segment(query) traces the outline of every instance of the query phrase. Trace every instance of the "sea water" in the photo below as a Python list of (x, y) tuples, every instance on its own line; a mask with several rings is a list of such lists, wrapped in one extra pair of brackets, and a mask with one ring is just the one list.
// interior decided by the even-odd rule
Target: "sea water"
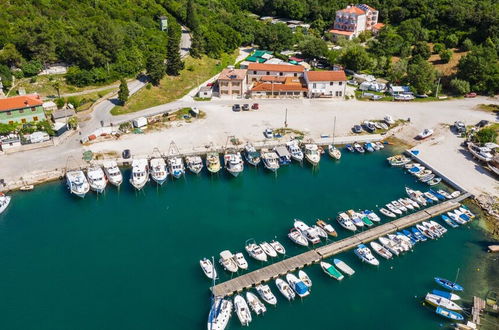
[[(244, 249), (246, 240), (254, 239), (258, 242), (276, 239), (285, 245), (289, 257), (308, 249), (296, 246), (286, 237), (295, 217), (313, 225), (317, 219), (330, 220), (342, 239), (351, 235), (334, 220), (338, 212), (350, 209), (376, 209), (392, 200), (405, 196), (405, 186), (417, 189), (429, 189), (401, 169), (388, 166), (386, 159), (394, 150), (385, 150), (363, 155), (344, 152), (340, 161), (334, 161), (324, 154), (318, 168), (295, 163), (279, 169), (277, 174), (247, 165), (239, 177), (233, 178), (222, 170), (218, 175), (188, 175), (178, 180), (171, 179), (160, 188), (151, 181), (142, 192), (136, 192), (128, 183), (129, 171), (124, 171), (125, 179), (120, 190), (109, 185), (104, 195), (89, 194), (83, 199), (71, 196), (62, 181), (39, 186), (31, 193), (15, 193), (7, 211), (0, 216), (0, 323), (3, 330), (124, 330), (205, 329), (210, 303), (210, 282), (198, 267), (200, 258), (214, 256), (221, 282), (232, 278), (217, 264), (221, 250), (244, 253), (250, 264), (249, 272), (265, 265), (248, 257)], [(424, 295), (437, 287), (432, 277), (439, 276), (454, 280), (459, 269), (459, 283), (467, 287), (477, 276), (477, 263), (483, 252), (483, 234), (474, 223), (450, 231), (441, 239), (417, 244), (413, 251), (388, 261), (380, 258), (379, 268), (364, 264), (350, 250), (337, 256), (355, 269), (356, 273), (340, 282), (326, 276), (317, 264), (304, 268), (313, 281), (312, 294), (302, 300), (287, 302), (271, 281), (270, 287), (279, 300), (276, 307), (267, 306), (267, 314), (259, 317), (253, 316), (252, 329), (429, 329), (451, 324), (433, 313), (433, 309), (423, 304)], [(228, 328), (241, 328), (234, 313)], [(469, 301), (474, 293), (469, 289), (461, 295)]]

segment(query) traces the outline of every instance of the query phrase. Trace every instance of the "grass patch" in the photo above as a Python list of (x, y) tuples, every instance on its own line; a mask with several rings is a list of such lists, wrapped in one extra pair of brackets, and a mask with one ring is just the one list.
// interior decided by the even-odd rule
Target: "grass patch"
[(194, 100), (197, 101), (211, 101), (211, 98), (210, 98), (194, 97)]
[(290, 134), (294, 134), (298, 137), (300, 137), (300, 139), (304, 137), (305, 133), (299, 130), (294, 129), (290, 128), (278, 128), (273, 130), (274, 134), (279, 134), (282, 136), (284, 136)]
[(372, 100), (367, 97), (363, 97), (362, 95), (364, 92), (359, 90), (356, 90), (355, 92), (355, 96), (357, 100), (364, 101), (392, 101), (393, 99), (393, 97), (392, 96), (388, 96), (381, 92), (367, 91), (366, 90), (365, 93), (369, 93), (371, 94), (378, 95), (382, 96), (382, 98), (378, 100)]
[(499, 113), (499, 105), (495, 104), (479, 104), (477, 107), (477, 109), (482, 111), (495, 113)]
[(116, 90), (115, 88), (111, 88), (102, 91), (86, 94), (79, 96), (77, 96), (73, 97), (80, 101), (80, 104), (78, 108), (77, 107), (77, 112), (84, 111), (88, 110), (96, 101), (109, 93), (110, 93)]
[(237, 57), (237, 51), (232, 54), (223, 54), (221, 59), (214, 59), (204, 56), (198, 59), (190, 57), (186, 58), (184, 68), (179, 76), (165, 76), (161, 81), (160, 86), (153, 86), (149, 89), (143, 89), (131, 96), (125, 106), (115, 106), (111, 111), (111, 115), (119, 115), (138, 111), (155, 106), (171, 102), (184, 96), (191, 90), (197, 86), (223, 70), (228, 65), (232, 65)]

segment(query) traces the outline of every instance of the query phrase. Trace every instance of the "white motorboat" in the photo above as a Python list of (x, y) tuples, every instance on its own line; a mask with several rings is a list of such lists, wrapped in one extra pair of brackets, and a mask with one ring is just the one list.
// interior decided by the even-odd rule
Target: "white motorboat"
[(436, 191), (438, 192), (436, 193), (438, 193), (443, 196), (447, 199), (452, 199), (452, 196), (447, 192), (441, 189)]
[(11, 201), (11, 196), (8, 196), (1, 192), (0, 193), (0, 214), (2, 214), (9, 205)]
[(379, 237), (378, 239), (382, 245), (384, 247), (389, 250), (392, 254), (398, 255), (403, 252), (403, 248), (398, 245), (388, 238), (384, 237)]
[(425, 129), (419, 133), (417, 137), (421, 140), (425, 139), (431, 136), (434, 132), (432, 129)]
[(267, 260), (267, 255), (259, 245), (253, 242), (249, 243), (245, 246), (245, 249), (250, 256), (259, 261), (266, 262)]
[(287, 141), (286, 146), (291, 155), (291, 158), (296, 161), (301, 162), (303, 161), (304, 155), (302, 151), (299, 146), (298, 141), (294, 140), (289, 142), (288, 143)]
[(195, 174), (199, 174), (201, 171), (203, 167), (203, 165), (202, 158), (199, 156), (186, 156), (185, 158), (187, 167), (191, 172)]
[(435, 221), (434, 220), (430, 220), (429, 223), (437, 229), (442, 235), (446, 233), (447, 231), (447, 229)]
[(318, 219), (316, 222), (317, 225), (321, 228), (330, 236), (336, 237), (338, 235), (336, 231), (332, 225), (325, 222), (325, 221)]
[(301, 281), (310, 288), (312, 287), (312, 282), (309, 276), (302, 270), (301, 269), (298, 273), (298, 276)]
[(158, 184), (161, 185), (166, 182), (168, 174), (168, 172), (165, 160), (161, 157), (157, 157), (159, 158), (152, 158), (149, 163), (150, 164), (151, 176), (154, 181)]
[[(384, 149), (384, 146), (382, 142), (378, 141), (376, 142), (375, 143), (375, 144), (378, 148), (379, 150)], [(386, 129), (384, 128), (382, 127), (382, 129)]]
[(461, 191), (455, 191), (451, 193), (451, 197), (454, 198), (456, 198), (460, 196), (461, 195)]
[(387, 203), (386, 206), (391, 212), (396, 214), (401, 215), (402, 213), (402, 211), (396, 207), (391, 203)]
[(370, 246), (377, 254), (386, 259), (389, 259), (393, 257), (392, 253), (378, 243), (374, 241), (372, 241), (371, 243), (370, 241)]
[(406, 241), (407, 240), (403, 240), (401, 236), (394, 234), (387, 234), (388, 238), (395, 244), (399, 246), (403, 251), (407, 251), (411, 250), (412, 246), (412, 244), (411, 243)]
[(299, 230), (304, 237), (312, 244), (316, 244), (320, 243), (320, 238), (318, 233), (315, 229), (310, 227), (303, 222), (297, 219), (295, 219), (294, 223), (294, 227)]
[(328, 145), (328, 152), (331, 158), (338, 160), (341, 158), (341, 151), (333, 145), (331, 144), (332, 145)]
[(408, 209), (402, 204), (395, 200), (396, 201), (392, 201), (391, 204), (396, 208), (402, 211), (402, 212), (406, 212)]
[(462, 307), (458, 305), (454, 302), (446, 298), (434, 294), (428, 293), (425, 298), (425, 301), (430, 304), (437, 307), (443, 307), (450, 310), (457, 311), (461, 311)]
[(344, 228), (351, 231), (356, 231), (357, 229), (357, 228), (347, 214), (343, 212), (339, 213), (337, 218), (336, 218), (339, 224)]
[(282, 255), (285, 255), (286, 251), (283, 245), (279, 242), (275, 240), (274, 240), (269, 243), (274, 250), (278, 253)]
[(223, 268), (228, 271), (234, 273), (238, 271), (238, 267), (235, 261), (234, 260), (234, 256), (229, 250), (225, 250), (220, 253), (220, 257), (219, 261)]
[(386, 124), (391, 125), (395, 124), (395, 121), (392, 116), (388, 115), (386, 115), (383, 119)]
[(258, 166), (261, 160), (261, 158), (260, 154), (251, 143), (247, 143), (244, 148), (244, 156), (246, 160), (250, 165), (254, 166)]
[(381, 220), (381, 218), (374, 212), (370, 210), (366, 210), (362, 213), (366, 216), (372, 221), (375, 222), (380, 222)]
[(304, 153), (305, 157), (310, 164), (314, 166), (318, 165), (320, 161), (320, 153), (317, 145), (315, 144), (306, 144), (304, 148), (305, 148), (305, 152)]
[(104, 173), (105, 173), (108, 180), (112, 185), (119, 187), (123, 181), (123, 177), (121, 172), (116, 162), (117, 161), (108, 160), (110, 161), (105, 161), (103, 164)]
[(262, 149), (262, 152), (261, 157), (265, 168), (273, 172), (276, 172), (280, 167), (279, 162), (279, 158), (277, 154), (275, 152), (264, 149)]
[(421, 224), (429, 230), (434, 236), (441, 237), (442, 235), (442, 234), (435, 226), (428, 222), (424, 221)]
[(212, 279), (212, 280), (217, 278), (217, 273), (215, 268), (211, 260), (207, 259), (208, 258), (204, 258), (200, 260), (200, 265), (205, 275), (210, 279)]
[(361, 260), (370, 264), (374, 266), (378, 266), (379, 265), (379, 261), (373, 256), (369, 248), (363, 244), (361, 244), (357, 246), (357, 247), (354, 251), (354, 252)]
[(96, 192), (99, 193), (103, 193), (105, 189), (107, 184), (107, 180), (105, 175), (104, 172), (100, 166), (94, 165), (96, 166), (92, 166), (87, 169), (87, 176), (90, 187), (91, 190)]
[(237, 265), (239, 269), (245, 270), (248, 269), (248, 263), (244, 257), (244, 255), (243, 254), (239, 252), (234, 255), (234, 260)]
[(406, 157), (403, 155), (396, 155), (394, 156), (388, 157), (387, 159), (390, 165), (396, 167), (401, 167), (405, 165), (411, 161), (410, 158)]
[(267, 303), (271, 305), (276, 305), (277, 303), (277, 299), (273, 293), (272, 292), (269, 286), (264, 284), (261, 284), (256, 286), (256, 290), (262, 299)]
[(429, 192), (424, 192), (423, 194), (426, 198), (431, 200), (435, 202), (438, 202), (438, 198), (436, 196)]
[(406, 203), (407, 204), (411, 204), (415, 210), (415, 208), (420, 208), (420, 207), (419, 203), (409, 198), (403, 198), (403, 199)]
[(174, 178), (178, 179), (184, 175), (185, 174), (185, 170), (184, 163), (181, 157), (177, 156), (175, 156), (167, 159), (168, 167), (168, 171)]
[(298, 229), (294, 228), (288, 233), (288, 237), (295, 243), (302, 246), (308, 246), (308, 244), (309, 244), (307, 239)]
[(208, 330), (224, 330), (229, 322), (232, 312), (233, 305), (231, 301), (227, 299), (220, 297), (214, 297), (208, 318), (207, 327)]
[(134, 159), (132, 163), (132, 173), (129, 181), (137, 190), (141, 190), (144, 187), (148, 180), (148, 163), (146, 159)]
[(244, 298), (240, 295), (236, 295), (234, 299), (234, 308), (242, 326), (248, 326), (252, 319), (251, 313), (247, 304)]
[(414, 206), (413, 206), (412, 202), (413, 201), (409, 202), (404, 198), (400, 198), (396, 201), (401, 205), (403, 206), (408, 210), (414, 210)]
[(293, 274), (289, 273), (286, 275), (286, 279), (289, 285), (296, 293), (301, 298), (308, 296), (310, 293), (309, 287), (303, 282)]
[(474, 214), (467, 208), (463, 207), (459, 207), (458, 210), (462, 213), (463, 213), (470, 218), (470, 219), (475, 218), (475, 214)]
[(339, 259), (334, 259), (333, 262), (336, 267), (342, 272), (350, 276), (352, 276), (355, 272), (351, 267), (346, 264), (346, 263)]
[(277, 253), (273, 248), (268, 242), (263, 242), (259, 244), (262, 249), (265, 253), (267, 255), (270, 257), (277, 257)]
[(219, 155), (217, 152), (209, 152), (206, 157), (206, 166), (209, 172), (213, 174), (218, 173), (221, 168), (220, 160)]
[(478, 159), (483, 162), (491, 162), (493, 159), (492, 150), (489, 148), (485, 147), (481, 147), (469, 142), (467, 146), (471, 154)]
[(288, 165), (290, 164), (292, 160), (291, 155), (287, 148), (284, 146), (277, 146), (273, 148), (273, 150), (276, 154), (278, 158), (278, 161), (281, 166), (284, 165)]
[(290, 301), (294, 299), (296, 295), (292, 288), (283, 280), (279, 278), (278, 277), (275, 281), (275, 283), (277, 287), (283, 296)]
[(379, 211), (384, 215), (388, 217), (394, 218), (397, 216), (392, 212), (390, 211), (385, 208), (380, 208)]
[(426, 206), (427, 204), (427, 202), (422, 192), (413, 190), (407, 187), (406, 188), (406, 192), (409, 197), (410, 198), (414, 201), (418, 203), (419, 205)]
[(466, 224), (467, 221), (454, 212), (450, 211), (446, 213), (450, 218), (461, 225)]
[(360, 228), (364, 226), (364, 223), (358, 213), (353, 210), (347, 210), (347, 212), (346, 212), (352, 221), (354, 225), (358, 228)]
[(257, 316), (266, 312), (266, 308), (265, 306), (256, 295), (251, 292), (247, 291), (249, 292), (246, 292), (246, 299), (248, 304), (251, 309)]
[(318, 236), (322, 238), (326, 238), (328, 237), (328, 233), (322, 228), (316, 225), (315, 225), (311, 228), (316, 232)]
[(79, 197), (83, 198), (90, 189), (90, 186), (87, 179), (84, 174), (82, 170), (74, 170), (66, 173), (66, 182), (67, 186), (71, 193)]
[(244, 169), (244, 163), (243, 161), (240, 153), (236, 151), (231, 151), (229, 150), (225, 153), (224, 158), (224, 165), (228, 172), (235, 177), (237, 177)]
[(419, 231), (425, 236), (430, 239), (435, 239), (436, 237), (433, 233), (424, 226), (420, 224), (417, 224), (416, 227), (418, 231)]

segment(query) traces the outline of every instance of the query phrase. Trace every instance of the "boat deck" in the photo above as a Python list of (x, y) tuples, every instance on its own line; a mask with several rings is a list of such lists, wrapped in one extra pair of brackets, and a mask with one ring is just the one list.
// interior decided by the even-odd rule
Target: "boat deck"
[(389, 233), (397, 231), (437, 216), (443, 213), (458, 207), (460, 201), (470, 196), (468, 192), (452, 200), (446, 201), (428, 208), (370, 229), (349, 237), (308, 251), (293, 257), (291, 257), (221, 283), (212, 287), (212, 291), (215, 296), (226, 296), (243, 290), (273, 279), (309, 265), (319, 262), (319, 261), (355, 247), (359, 244), (369, 242)]

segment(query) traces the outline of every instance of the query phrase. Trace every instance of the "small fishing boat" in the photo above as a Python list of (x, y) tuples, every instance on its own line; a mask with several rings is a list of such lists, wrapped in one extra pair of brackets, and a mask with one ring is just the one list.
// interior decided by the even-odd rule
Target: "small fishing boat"
[(459, 225), (447, 216), (444, 214), (442, 214), (441, 217), (444, 222), (448, 225), (453, 228), (457, 228), (458, 226)]
[(419, 179), (430, 176), (432, 173), (432, 171), (430, 170), (424, 170), (420, 171), (416, 173), (412, 173), (413, 175)]
[(363, 124), (367, 131), (368, 131), (372, 133), (376, 130), (376, 127), (374, 123), (369, 121), (364, 121)]
[(427, 240), (427, 237), (420, 232), (416, 227), (412, 227), (411, 230), (413, 234), (418, 240), (423, 242)]
[(91, 190), (96, 192), (97, 193), (103, 193), (106, 187), (107, 183), (107, 181), (104, 172), (100, 166), (96, 165), (92, 166), (87, 169), (87, 176), (90, 187)]
[(454, 291), (463, 291), (463, 287), (462, 286), (458, 284), (443, 278), (437, 277), (434, 278), (434, 279), (436, 283), (449, 290)]
[(240, 295), (236, 295), (234, 299), (234, 305), (236, 313), (240, 322), (242, 326), (248, 326), (252, 319), (251, 313), (247, 304), (244, 298)]
[(134, 159), (132, 163), (132, 173), (130, 178), (130, 182), (135, 189), (140, 190), (144, 187), (148, 180), (148, 163), (146, 159)]
[(181, 157), (174, 156), (167, 159), (168, 168), (168, 172), (175, 178), (178, 179), (185, 174), (185, 170), (184, 163)]
[(372, 147), (374, 150), (374, 151), (378, 151), (380, 150), (379, 146), (375, 143), (370, 142)]
[(187, 167), (191, 172), (195, 174), (199, 174), (201, 171), (203, 167), (203, 163), (201, 157), (199, 156), (186, 156), (185, 158)]
[(283, 280), (279, 278), (278, 277), (275, 281), (275, 283), (277, 287), (283, 296), (290, 301), (294, 299), (296, 295), (292, 288)]
[(258, 166), (261, 160), (260, 154), (251, 143), (247, 143), (244, 148), (244, 156), (246, 160), (250, 165), (254, 166)]
[(312, 282), (310, 278), (303, 270), (299, 270), (298, 274), (298, 278), (309, 288), (313, 287), (312, 286)]
[(452, 196), (447, 192), (441, 189), (436, 191), (447, 199), (452, 199)]
[(463, 205), (464, 206), (459, 207), (458, 210), (466, 215), (471, 219), (475, 217), (475, 216), (467, 207)]
[(265, 168), (273, 172), (276, 172), (280, 167), (279, 163), (279, 159), (276, 153), (272, 151), (270, 151), (266, 149), (262, 149), (262, 152), (261, 157)]
[(416, 201), (409, 198), (403, 198), (403, 199), (407, 204), (411, 204), (414, 208), (419, 208), (421, 207), (417, 201), (416, 203)]
[(25, 191), (24, 192), (28, 191), (32, 191), (34, 189), (34, 185), (32, 184), (26, 184), (22, 186), (18, 189), (21, 191)]
[[(376, 144), (376, 145), (380, 150), (385, 148), (384, 147), (384, 146), (382, 142), (378, 141), (374, 143)], [(384, 128), (382, 125), (382, 129), (386, 129), (389, 127), (386, 127), (386, 124)]]
[(427, 138), (431, 136), (434, 132), (432, 129), (425, 129), (419, 133), (417, 137), (418, 139), (422, 140)]
[(399, 246), (403, 251), (407, 251), (411, 250), (412, 246), (412, 244), (403, 239), (402, 240), (403, 236), (401, 236), (394, 234), (388, 234), (388, 239), (389, 239), (395, 244)]
[(435, 174), (429, 174), (429, 175), (422, 177), (419, 178), (419, 181), (423, 183), (426, 183), (434, 179), (435, 178)]
[(364, 210), (363, 213), (366, 216), (372, 221), (375, 222), (380, 222), (381, 220), (379, 216), (374, 212), (371, 210)]
[(378, 239), (382, 246), (389, 250), (391, 253), (398, 256), (400, 253), (404, 252), (404, 249), (400, 246), (394, 242), (390, 239), (386, 237), (381, 236)]
[(383, 119), (386, 124), (391, 125), (395, 124), (395, 121), (392, 116), (388, 115), (386, 115)]
[(442, 235), (446, 233), (447, 231), (447, 229), (435, 221), (432, 220), (428, 222), (437, 229)]
[(332, 145), (328, 145), (328, 152), (331, 158), (336, 159), (334, 160), (339, 160), (341, 157), (341, 151), (333, 145), (331, 144)]
[(402, 210), (401, 210), (396, 207), (391, 203), (387, 203), (386, 206), (391, 212), (396, 214), (400, 215), (402, 214)]
[(358, 143), (354, 143), (353, 148), (354, 146), (355, 151), (359, 152), (360, 153), (365, 153), (365, 149)]
[(163, 158), (159, 157), (157, 158), (152, 158), (149, 162), (150, 167), (151, 171), (150, 173), (152, 178), (157, 184), (162, 185), (167, 180), (168, 172), (165, 160)]
[(401, 167), (410, 162), (411, 160), (403, 155), (396, 155), (394, 156), (388, 157), (387, 159), (390, 165), (396, 167)]
[(438, 306), (435, 311), (436, 314), (440, 315), (449, 319), (457, 321), (461, 321), (464, 320), (464, 317), (460, 314), (456, 312), (445, 308), (440, 306)]
[(442, 178), (438, 177), (433, 179), (432, 179), (426, 182), (429, 186), (433, 186), (439, 184), (442, 180)]
[(384, 215), (388, 217), (394, 218), (397, 216), (392, 212), (390, 211), (385, 208), (380, 208), (379, 211)]
[(277, 257), (277, 253), (268, 242), (263, 242), (259, 244), (260, 246), (267, 256), (272, 257)]
[(265, 306), (256, 295), (251, 292), (247, 291), (249, 292), (246, 292), (246, 299), (249, 306), (253, 312), (257, 315), (263, 314), (267, 311)]
[(373, 144), (370, 142), (366, 142), (364, 145), (364, 149), (368, 152), (374, 152), (375, 150)]
[(229, 250), (225, 250), (220, 253), (220, 257), (219, 261), (223, 268), (227, 271), (234, 273), (238, 271), (238, 267), (235, 261), (234, 260), (234, 256)]
[(363, 227), (364, 225), (364, 223), (360, 217), (358, 213), (352, 210), (349, 210), (346, 212), (352, 221), (354, 225), (358, 228)]
[(336, 218), (339, 224), (344, 228), (351, 231), (356, 231), (357, 229), (357, 228), (349, 217), (346, 213), (342, 212), (343, 213), (339, 213), (337, 218)]
[(206, 157), (206, 168), (207, 168), (209, 172), (213, 174), (218, 173), (221, 168), (221, 165), (219, 155), (217, 152), (209, 152)]
[(459, 191), (455, 191), (451, 193), (451, 197), (454, 198), (456, 198), (460, 196), (461, 194), (461, 192)]
[(257, 244), (254, 242), (249, 242), (245, 247), (245, 249), (250, 256), (259, 261), (266, 262), (267, 260), (267, 255), (261, 247), (261, 246)]
[(396, 208), (402, 211), (402, 212), (406, 212), (408, 209), (402, 204), (395, 200), (390, 203)]
[(354, 251), (354, 252), (361, 260), (370, 264), (374, 266), (378, 266), (379, 265), (379, 261), (372, 254), (369, 248), (363, 244), (359, 244), (355, 250)]
[(425, 296), (425, 301), (431, 305), (438, 307), (438, 306), (443, 307), (447, 309), (457, 311), (461, 311), (462, 307), (453, 302), (448, 299), (429, 293)]
[(412, 202), (413, 201), (409, 202), (404, 198), (400, 198), (396, 201), (401, 205), (403, 206), (408, 210), (414, 210), (414, 206), (413, 206)]
[(351, 267), (346, 264), (346, 263), (339, 259), (334, 259), (333, 262), (336, 267), (344, 273), (350, 276), (352, 276), (355, 272)]
[(304, 148), (305, 150), (304, 154), (306, 159), (311, 165), (316, 166), (319, 164), (320, 160), (320, 153), (317, 145), (315, 144), (306, 144)]
[(312, 228), (318, 236), (322, 238), (326, 238), (328, 237), (328, 233), (323, 229), (319, 226), (317, 225), (313, 225)]
[(417, 224), (416, 227), (423, 235), (430, 239), (435, 239), (436, 237), (433, 233), (424, 226)]
[(409, 198), (416, 202), (420, 205), (425, 206), (427, 205), (427, 202), (422, 193), (423, 192), (413, 190), (407, 187), (406, 188), (406, 192)]
[(455, 209), (454, 211), (454, 215), (455, 214), (460, 218), (467, 222), (471, 220), (466, 214), (462, 213), (459, 209)]
[(425, 227), (436, 237), (441, 237), (442, 235), (438, 229), (434, 226), (428, 222), (424, 221), (423, 220), (422, 225)]
[(278, 253), (282, 255), (285, 255), (286, 251), (283, 245), (279, 242), (275, 240), (273, 240), (269, 243), (273, 249)]
[(288, 142), (287, 141), (286, 146), (290, 154), (292, 159), (301, 163), (303, 161), (304, 155), (302, 151), (299, 146), (299, 144), (297, 140), (293, 140), (293, 141)]
[(237, 177), (244, 169), (244, 164), (240, 153), (234, 150), (227, 150), (224, 156), (224, 165), (227, 170), (232, 176)]
[(207, 329), (210, 330), (224, 330), (228, 323), (232, 314), (232, 310), (233, 306), (232, 301), (225, 299), (221, 297), (213, 297), (212, 304), (209, 314), (208, 318)]
[(6, 195), (2, 192), (0, 192), (0, 214), (2, 214), (9, 205), (11, 201), (11, 196), (8, 196)]
[(234, 260), (237, 265), (239, 269), (245, 270), (248, 269), (248, 263), (244, 257), (244, 255), (243, 254), (239, 252), (234, 255)]
[(402, 233), (411, 240), (411, 242), (414, 246), (418, 241), (419, 243), (419, 238), (413, 234), (413, 233), (406, 229), (402, 230)]
[[(87, 179), (84, 174), (82, 170), (75, 170), (66, 172), (66, 182), (67, 186), (71, 193), (81, 198), (85, 197), (86, 193), (90, 190), (90, 187)], [(10, 203), (10, 196), (9, 201)], [(5, 198), (4, 201), (5, 203)]]
[(372, 241), (371, 243), (370, 241), (370, 246), (377, 254), (386, 259), (389, 259), (393, 257), (392, 253), (385, 248), (380, 244), (374, 241)]
[(431, 293), (443, 297), (452, 301), (460, 300), (462, 298), (458, 295), (450, 292), (438, 290), (434, 289)]
[(330, 236), (336, 237), (337, 235), (337, 233), (334, 228), (331, 224), (327, 224), (325, 221), (318, 219), (316, 222), (317, 225), (321, 228)]
[(468, 149), (473, 156), (483, 162), (488, 163), (486, 162), (491, 162), (493, 159), (492, 149), (485, 147), (481, 147), (473, 143), (469, 142), (467, 146)]
[(277, 303), (277, 299), (270, 289), (269, 285), (261, 284), (256, 286), (256, 291), (265, 302), (271, 305), (276, 305)]
[(409, 247), (409, 249), (413, 249), (412, 248), (416, 243), (417, 242), (412, 240), (412, 239), (405, 235), (401, 232), (396, 232), (396, 237), (401, 241), (405, 242)]
[(321, 267), (324, 272), (325, 273), (329, 276), (337, 280), (341, 281), (344, 277), (345, 276), (332, 265), (329, 263), (321, 261), (320, 264)]
[(443, 195), (442, 195), (436, 191), (432, 189), (431, 189), (428, 191), (440, 200), (446, 200), (446, 197)]
[(287, 165), (291, 163), (291, 155), (290, 153), (285, 146), (277, 146), (273, 149), (276, 154), (278, 158), (278, 161), (280, 165)]
[(123, 181), (123, 177), (121, 172), (118, 166), (116, 161), (110, 160), (109, 161), (105, 161), (103, 164), (103, 169), (109, 182), (113, 185), (117, 187), (119, 187)]
[(350, 144), (346, 144), (345, 147), (349, 152), (353, 152), (355, 151), (352, 145)]
[(286, 279), (289, 285), (296, 293), (301, 298), (308, 296), (310, 293), (309, 287), (302, 281), (293, 274), (289, 273), (286, 275)]
[(200, 260), (200, 265), (205, 275), (210, 279), (216, 279), (217, 277), (217, 273), (215, 268), (213, 264), (210, 259), (204, 258)]
[(423, 193), (426, 198), (431, 200), (435, 202), (439, 201), (438, 200), (438, 198), (430, 192), (425, 192)]
[(455, 212), (450, 211), (446, 213), (452, 220), (461, 225), (467, 224), (465, 223), (468, 221), (466, 221), (454, 213)]
[(298, 229), (294, 228), (288, 233), (288, 237), (295, 243), (302, 246), (308, 246), (308, 241), (305, 236), (301, 234), (301, 233)]

